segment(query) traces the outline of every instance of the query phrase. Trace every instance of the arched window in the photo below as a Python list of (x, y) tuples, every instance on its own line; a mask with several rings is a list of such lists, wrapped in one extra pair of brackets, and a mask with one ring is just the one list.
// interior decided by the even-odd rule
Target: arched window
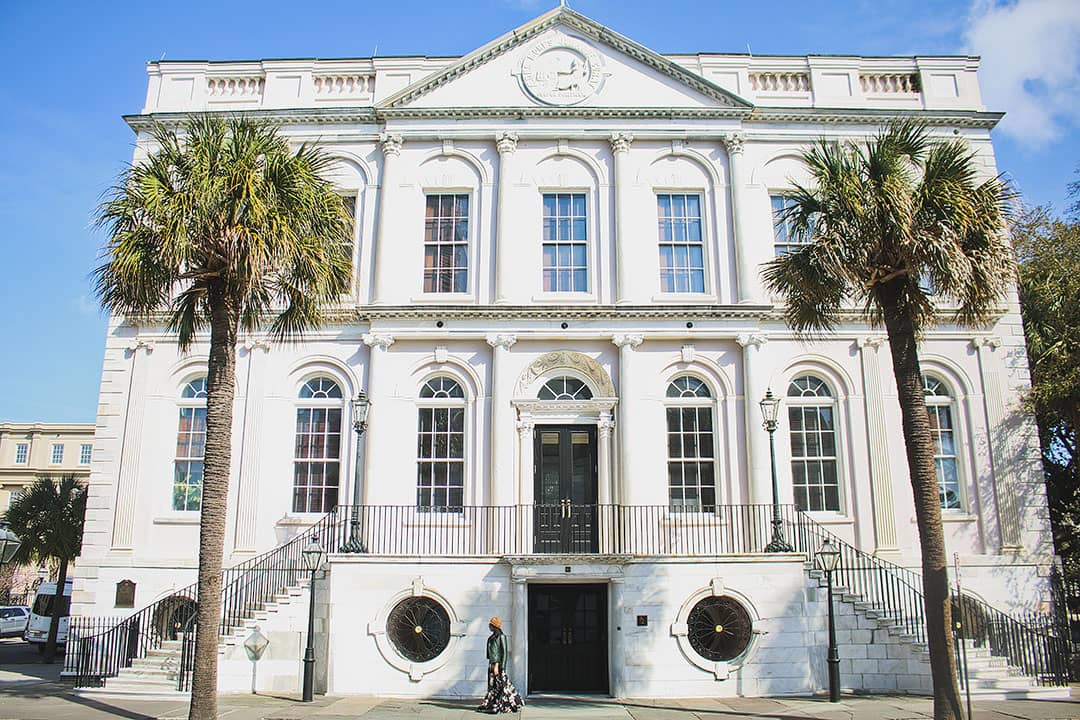
[(564, 376), (548, 380), (538, 393), (538, 398), (542, 400), (591, 400), (593, 396), (590, 388), (582, 381), (572, 377)]
[(792, 482), (795, 506), (801, 511), (840, 511), (840, 503), (836, 435), (836, 403), (832, 393), (824, 381), (812, 375), (804, 375), (794, 379), (787, 390)]
[(317, 377), (306, 381), (300, 389), (296, 417), (294, 461), (294, 481), (292, 511), (298, 513), (326, 513), (337, 504), (340, 478), (343, 400), (342, 390), (336, 381), (327, 377)]
[(682, 376), (672, 380), (667, 389), (666, 411), (668, 450), (669, 505), (673, 511), (692, 512), (708, 512), (714, 510), (716, 503), (716, 469), (712, 397), (708, 387), (700, 380), (691, 376)]
[(953, 422), (952, 399), (946, 385), (935, 377), (923, 375), (924, 395), (930, 421), (931, 430), (935, 440), (935, 463), (942, 509), (958, 509), (962, 508), (960, 482), (958, 468), (955, 427)]
[(179, 420), (175, 455), (172, 505), (173, 511), (197, 511), (201, 509), (201, 494), (206, 436), (206, 376), (199, 376), (188, 381), (181, 390), (179, 402)]
[(451, 377), (436, 377), (427, 381), (421, 389), (418, 413), (417, 507), (424, 511), (447, 512), (460, 512), (464, 502), (465, 453), (465, 394), (460, 384)]

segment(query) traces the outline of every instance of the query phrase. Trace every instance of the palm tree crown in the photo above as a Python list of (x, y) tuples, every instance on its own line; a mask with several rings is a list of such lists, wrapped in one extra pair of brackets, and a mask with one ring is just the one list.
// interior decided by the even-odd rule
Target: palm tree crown
[(73, 476), (65, 476), (57, 482), (48, 477), (39, 477), (22, 496), (12, 502), (4, 517), (11, 531), (20, 538), (21, 543), (12, 560), (18, 564), (26, 564), (51, 558), (59, 560), (74, 560), (81, 550), (83, 522), (86, 505), (86, 488)]
[(866, 145), (820, 140), (801, 155), (813, 181), (811, 188), (795, 183), (782, 216), (805, 246), (768, 262), (763, 275), (767, 288), (784, 299), (786, 320), (800, 333), (831, 329), (852, 302), (876, 323), (882, 321), (880, 290), (887, 285), (895, 296), (899, 311), (910, 318), (917, 333), (935, 322), (935, 295), (954, 306), (958, 323), (972, 325), (985, 321), (1013, 278), (1013, 256), (1004, 231), (1015, 195), (999, 177), (979, 181), (975, 153), (962, 139), (932, 140), (924, 126), (908, 121), (888, 125)]
[(104, 263), (95, 271), (97, 292), (107, 310), (136, 316), (167, 310), (182, 348), (188, 347), (198, 329), (209, 322), (212, 306), (219, 298), (229, 304), (245, 330), (257, 330), (271, 313), (270, 334), (278, 338), (294, 336), (321, 323), (323, 307), (348, 291), (351, 273), (352, 222), (340, 197), (323, 177), (331, 158), (312, 146), (301, 146), (295, 153), (273, 127), (252, 120), (202, 115), (188, 120), (182, 136), (162, 125), (154, 130), (155, 151), (123, 173), (99, 211), (99, 222), (109, 234)]

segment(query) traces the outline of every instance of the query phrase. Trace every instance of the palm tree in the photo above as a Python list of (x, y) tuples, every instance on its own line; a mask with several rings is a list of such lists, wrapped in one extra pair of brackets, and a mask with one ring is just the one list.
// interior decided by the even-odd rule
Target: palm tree
[(763, 276), (767, 288), (783, 300), (786, 323), (804, 337), (828, 332), (843, 319), (866, 319), (885, 328), (889, 339), (921, 547), (927, 633), (934, 689), (935, 718), (959, 719), (960, 708), (952, 640), (951, 612), (939, 490), (934, 461), (935, 445), (925, 404), (917, 344), (921, 334), (939, 319), (938, 301), (951, 306), (953, 321), (965, 325), (986, 324), (1014, 277), (1013, 257), (1005, 234), (1014, 194), (998, 177), (980, 182), (973, 152), (962, 139), (934, 140), (922, 124), (904, 120), (887, 125), (866, 143), (819, 141), (801, 154), (813, 183), (808, 187), (796, 184), (781, 218), (806, 245), (766, 263)]
[(44, 652), (46, 662), (54, 662), (60, 620), (68, 611), (69, 602), (64, 594), (69, 563), (77, 557), (81, 549), (87, 494), (86, 489), (75, 476), (68, 475), (55, 482), (48, 476), (39, 477), (22, 496), (12, 502), (4, 516), (10, 530), (21, 539), (21, 543), (12, 560), (16, 565), (55, 559), (58, 564), (56, 591), (51, 610), (51, 621)]
[(216, 719), (218, 625), (221, 611), (221, 577), (230, 459), (238, 333), (265, 330), (276, 340), (296, 338), (325, 321), (325, 309), (348, 291), (351, 275), (351, 222), (342, 199), (324, 177), (331, 161), (323, 152), (305, 145), (293, 151), (273, 127), (255, 120), (202, 115), (189, 118), (181, 132), (160, 125), (154, 130), (152, 152), (123, 173), (99, 209), (98, 220), (110, 236), (104, 249), (104, 263), (95, 272), (96, 290), (104, 308), (138, 322), (164, 321), (176, 335), (180, 351), (190, 348), (198, 331), (209, 328), (206, 429), (199, 551), (197, 628), (190, 719)]

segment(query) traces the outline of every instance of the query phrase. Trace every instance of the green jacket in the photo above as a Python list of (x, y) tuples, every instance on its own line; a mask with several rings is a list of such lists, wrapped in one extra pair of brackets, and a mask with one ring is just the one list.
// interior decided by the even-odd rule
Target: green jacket
[(508, 653), (508, 640), (504, 632), (493, 633), (488, 639), (487, 644), (487, 658), (490, 665), (498, 663), (501, 669), (505, 664)]

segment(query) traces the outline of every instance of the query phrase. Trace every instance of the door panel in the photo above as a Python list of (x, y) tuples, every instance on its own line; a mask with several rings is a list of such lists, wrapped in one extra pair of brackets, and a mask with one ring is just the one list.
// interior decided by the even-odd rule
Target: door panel
[(590, 553), (598, 550), (596, 516), (597, 478), (596, 428), (589, 426), (550, 426), (535, 430), (535, 528), (534, 553)]
[(603, 585), (529, 585), (529, 667), (528, 692), (608, 692), (607, 644), (607, 587)]

